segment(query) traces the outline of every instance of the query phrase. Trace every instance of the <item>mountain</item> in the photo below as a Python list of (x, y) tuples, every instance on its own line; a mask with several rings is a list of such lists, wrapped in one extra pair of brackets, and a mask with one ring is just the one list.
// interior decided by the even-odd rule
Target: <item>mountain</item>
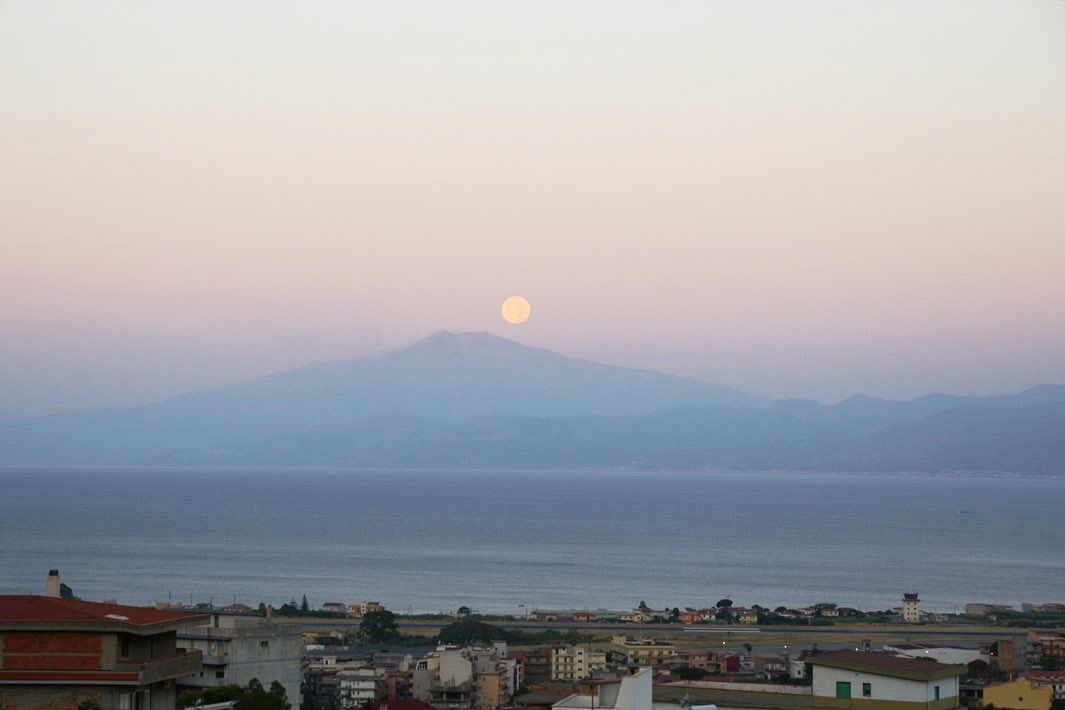
[(903, 402), (858, 395), (833, 405), (807, 400), (765, 400), (730, 388), (660, 373), (598, 364), (523, 345), (484, 333), (438, 333), (405, 349), (336, 362), (314, 364), (251, 381), (142, 406), (68, 414), (0, 424), (0, 465), (136, 465), (539, 468), (604, 467), (763, 470), (986, 472), (1065, 475), (1065, 386), (1044, 385), (1011, 395), (968, 397), (935, 394)]
[(685, 405), (736, 402), (756, 407), (768, 405), (766, 401), (735, 389), (660, 373), (598, 364), (515, 343), (486, 333), (451, 334), (443, 331), (402, 350), (335, 362), (318, 363), (242, 383), (141, 406), (66, 414), (0, 423), (0, 464), (72, 465), (91, 464), (111, 465), (147, 462), (174, 450), (229, 450), (272, 437), (325, 429), (370, 427), (380, 417), (458, 422), (487, 418), (584, 416), (647, 413)]

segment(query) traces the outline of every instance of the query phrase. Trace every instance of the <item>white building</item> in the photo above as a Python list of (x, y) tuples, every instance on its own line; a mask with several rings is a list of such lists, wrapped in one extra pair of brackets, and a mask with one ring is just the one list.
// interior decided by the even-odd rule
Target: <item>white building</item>
[(882, 646), (884, 651), (912, 658), (927, 658), (945, 664), (967, 664), (975, 660), (980, 660), (990, 663), (990, 656), (980, 653), (979, 649), (947, 644), (915, 643), (900, 643)]
[[(595, 695), (574, 694), (552, 705), (555, 710), (647, 710), (679, 710), (680, 706), (675, 703), (655, 703), (653, 699), (652, 668), (642, 668), (634, 674), (615, 681), (606, 681), (596, 684), (593, 691)], [(717, 710), (713, 704), (704, 706), (692, 706), (689, 710)]]
[(339, 671), (336, 676), (338, 705), (345, 710), (357, 708), (367, 705), (384, 696), (384, 675), (373, 668), (361, 668), (357, 669)]
[(906, 623), (919, 623), (921, 619), (919, 604), (921, 603), (917, 592), (906, 592), (903, 594), (902, 615), (902, 620)]
[(812, 668), (812, 685), (813, 707), (884, 707), (888, 702), (892, 708), (929, 708), (940, 710), (959, 707), (959, 677), (967, 671), (965, 665), (950, 665), (903, 657), (884, 652), (835, 651), (810, 655), (806, 659)]

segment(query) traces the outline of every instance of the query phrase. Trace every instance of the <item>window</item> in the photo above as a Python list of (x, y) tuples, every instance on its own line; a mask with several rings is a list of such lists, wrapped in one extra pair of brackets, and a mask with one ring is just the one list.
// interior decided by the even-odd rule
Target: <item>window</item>
[(263, 649), (269, 648), (269, 641), (267, 640), (262, 640), (259, 642), (260, 648), (265, 648)]
[(851, 699), (851, 682), (836, 681), (836, 699)]
[(129, 636), (124, 634), (121, 637), (121, 656), (125, 658), (129, 657)]
[(216, 671), (215, 676), (218, 679), (223, 679), (225, 676), (225, 672), (223, 671)]
[(871, 683), (862, 683), (862, 691), (863, 697), (867, 698), (871, 697)]
[(939, 699), (940, 701), (940, 686), (936, 685), (935, 687), (934, 685), (934, 699), (938, 701)]

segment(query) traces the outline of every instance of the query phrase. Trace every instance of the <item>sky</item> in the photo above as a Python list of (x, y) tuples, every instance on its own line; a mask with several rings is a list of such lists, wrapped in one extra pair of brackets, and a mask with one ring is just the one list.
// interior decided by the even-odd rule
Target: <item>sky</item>
[[(902, 399), (933, 391), (983, 395), (1065, 380), (1065, 3), (1057, 0), (727, 1), (442, 2), (350, 3), (1, 0), (0, 5), (0, 418), (144, 402), (296, 366), (403, 346), (438, 330), (491, 332), (579, 357), (678, 373), (773, 396), (838, 400), (857, 392)], [(502, 321), (499, 304), (513, 293), (529, 298), (533, 317), (520, 327)]]

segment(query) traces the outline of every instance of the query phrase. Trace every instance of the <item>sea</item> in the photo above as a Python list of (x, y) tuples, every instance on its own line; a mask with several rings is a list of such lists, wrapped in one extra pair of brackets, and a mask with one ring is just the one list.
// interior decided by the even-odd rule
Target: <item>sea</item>
[(163, 601), (278, 604), (306, 595), (311, 604), (373, 600), (399, 612), (448, 612), (466, 605), (479, 612), (522, 615), (535, 609), (630, 609), (643, 601), (653, 607), (707, 606), (726, 596), (738, 605), (795, 606), (827, 601), (868, 610), (898, 607), (903, 591), (917, 591), (926, 610), (960, 612), (966, 602), (1018, 603), (1065, 600), (1065, 480), (1049, 478), (795, 473), (576, 471), (422, 471), (94, 469), (0, 471), (0, 593), (43, 593), (46, 573), (55, 567), (77, 596), (143, 605)]

